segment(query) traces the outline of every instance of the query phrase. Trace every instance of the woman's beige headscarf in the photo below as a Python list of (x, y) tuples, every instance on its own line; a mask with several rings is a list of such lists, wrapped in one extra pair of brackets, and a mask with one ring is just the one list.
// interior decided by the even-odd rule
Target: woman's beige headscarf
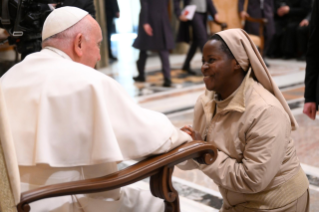
[(241, 29), (230, 29), (217, 33), (225, 42), (231, 51), (237, 61), (241, 67), (244, 71), (248, 71), (251, 66), (255, 76), (260, 84), (275, 96), (279, 101), (289, 116), (291, 121), (292, 131), (299, 127), (286, 101), (278, 87), (273, 81), (271, 76), (259, 52), (247, 33)]

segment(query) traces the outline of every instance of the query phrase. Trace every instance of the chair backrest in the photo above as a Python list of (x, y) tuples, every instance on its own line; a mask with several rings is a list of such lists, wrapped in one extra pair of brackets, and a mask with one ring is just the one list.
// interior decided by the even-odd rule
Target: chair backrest
[(8, 122), (5, 104), (1, 88), (0, 84), (0, 212), (16, 212), (16, 206), (20, 200), (20, 179), (18, 166), (16, 154)]
[(174, 189), (172, 181), (172, 175), (174, 166), (184, 161), (195, 158), (198, 163), (203, 164), (210, 165), (216, 160), (218, 153), (216, 147), (209, 143), (201, 141), (193, 141), (182, 145), (162, 155), (152, 156), (141, 161), (131, 166), (117, 172), (102, 177), (64, 183), (44, 186), (33, 190), (26, 191), (21, 194), (21, 201), (17, 206), (19, 212), (29, 212), (30, 208), (29, 204), (36, 201), (47, 198), (75, 194), (82, 194), (99, 192), (113, 190), (136, 182), (147, 177), (150, 177), (150, 185), (151, 193), (156, 197), (163, 199), (165, 203), (165, 212), (180, 212), (179, 199), (178, 192)]
[[(238, 11), (238, 0), (213, 0), (214, 5), (216, 8), (218, 12), (219, 17), (221, 21), (227, 23), (227, 29), (236, 28), (243, 28), (243, 27)], [(210, 23), (210, 27), (211, 33), (215, 33), (221, 31), (221, 27), (215, 23), (211, 22)]]
[[(244, 23), (239, 14), (238, 9), (238, 0), (213, 0), (215, 6), (218, 12), (221, 21), (226, 23), (227, 24), (227, 28), (225, 29), (238, 28), (242, 28), (244, 27)], [(250, 37), (254, 43), (258, 48), (261, 54), (262, 55), (263, 55), (264, 45), (264, 36), (263, 34), (264, 30), (264, 26), (267, 22), (267, 20), (263, 18), (257, 18), (247, 17), (245, 21), (259, 23), (259, 35), (255, 35), (249, 34)], [(220, 26), (213, 22), (209, 22), (210, 34), (214, 34), (222, 30)], [(244, 6), (246, 9), (248, 2), (249, 1), (245, 1)]]

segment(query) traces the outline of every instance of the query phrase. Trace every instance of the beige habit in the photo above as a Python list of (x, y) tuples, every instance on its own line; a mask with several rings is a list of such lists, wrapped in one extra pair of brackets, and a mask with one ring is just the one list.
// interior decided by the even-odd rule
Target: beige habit
[(287, 104), (280, 91), (273, 81), (258, 51), (246, 33), (239, 29), (232, 29), (218, 33), (225, 42), (242, 68), (248, 72), (240, 87), (227, 99), (220, 101), (213, 91), (207, 91), (200, 96), (195, 107), (193, 128), (201, 134), (202, 138), (206, 138), (206, 141), (213, 143), (219, 150), (217, 160), (211, 165), (199, 165), (192, 160), (180, 167), (184, 169), (199, 168), (213, 180), (218, 185), (224, 201), (221, 211), (226, 212), (252, 212), (271, 211), (275, 212), (292, 211), (303, 212), (309, 210), (308, 186), (309, 186), (307, 178), (300, 166), (296, 153), (294, 142), (291, 137), (291, 130), (296, 128), (297, 124)]
[[(9, 148), (14, 148), (17, 162), (12, 159), (14, 164), (18, 163), (20, 175), (14, 168), (11, 171), (15, 185), (21, 181), (21, 192), (36, 188), (45, 185), (99, 177), (117, 171), (117, 162), (128, 159), (139, 159), (148, 155), (163, 153), (183, 143), (191, 140), (190, 136), (174, 127), (165, 115), (142, 108), (135, 103), (115, 80), (91, 68), (72, 61), (68, 55), (58, 49), (47, 47), (40, 52), (29, 55), (21, 62), (9, 70), (0, 80), (3, 95), (0, 100), (6, 106), (8, 113), (8, 121), (11, 128), (12, 139)], [(143, 191), (129, 186), (121, 189), (93, 194), (67, 196), (42, 200), (31, 204), (31, 210), (37, 212), (55, 211), (60, 212), (106, 212), (132, 212), (157, 211), (163, 211), (163, 201), (152, 196), (149, 191)], [(66, 22), (72, 26), (88, 14), (66, 7), (54, 10), (49, 17), (59, 20), (59, 12), (61, 16), (67, 12), (70, 17)], [(63, 23), (60, 30), (52, 32), (52, 28), (43, 26), (50, 31), (43, 33), (44, 39), (68, 27)], [(16, 185), (14, 193), (20, 192)]]

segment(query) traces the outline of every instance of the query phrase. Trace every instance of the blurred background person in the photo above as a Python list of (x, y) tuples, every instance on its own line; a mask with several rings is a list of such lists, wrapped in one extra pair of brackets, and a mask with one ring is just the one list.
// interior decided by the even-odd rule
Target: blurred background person
[(311, 10), (307, 15), (299, 24), (296, 31), (297, 43), (297, 56), (298, 54), (297, 60), (305, 61), (306, 60), (307, 44), (308, 43), (310, 26), (309, 25), (311, 17)]
[[(56, 8), (59, 8), (65, 6), (71, 6), (79, 8), (86, 11), (95, 19), (96, 17), (96, 12), (93, 0), (64, 0), (63, 3), (60, 3), (56, 5)], [(53, 5), (54, 7), (54, 4)]]
[(319, 34), (319, 16), (318, 18), (319, 7), (318, 0), (315, 0), (313, 6), (311, 17), (310, 26), (310, 37), (309, 37), (307, 53), (306, 58), (306, 65), (305, 88), (305, 92), (304, 96), (305, 98), (305, 102), (303, 112), (305, 114), (314, 121), (316, 117), (316, 113), (318, 109), (319, 101), (319, 68), (318, 59), (319, 55), (318, 51), (319, 47), (319, 40), (318, 42)]
[(311, 0), (275, 0), (275, 28), (276, 32), (273, 38), (273, 40), (269, 49), (268, 55), (273, 58), (283, 57), (285, 59), (290, 59), (296, 56), (297, 50), (296, 31), (300, 23), (307, 15), (311, 9)]
[(184, 6), (191, 5), (196, 5), (196, 11), (192, 20), (188, 20), (182, 12), (180, 8), (180, 0), (174, 0), (174, 7), (176, 16), (181, 20), (180, 25), (177, 37), (177, 42), (185, 42), (190, 43), (190, 36), (189, 27), (192, 26), (192, 42), (188, 51), (187, 56), (181, 69), (187, 72), (187, 73), (192, 75), (196, 75), (195, 71), (191, 70), (190, 63), (198, 47), (202, 51), (203, 47), (206, 42), (208, 38), (207, 31), (207, 17), (208, 13), (217, 21), (219, 21), (218, 14), (213, 4), (213, 0), (183, 0)]
[(111, 35), (116, 32), (114, 21), (114, 18), (119, 18), (120, 16), (120, 12), (117, 0), (105, 0), (105, 13), (107, 29), (107, 41), (108, 47), (109, 59), (114, 60), (119, 60), (113, 55), (112, 51), (111, 44)]
[[(265, 26), (264, 31), (264, 37), (265, 41), (264, 46), (264, 51), (262, 52), (262, 56), (264, 56), (268, 49), (270, 45), (271, 40), (275, 32), (274, 17), (274, 4), (273, 0), (239, 0), (238, 3), (238, 10), (243, 21), (246, 17), (259, 18), (266, 18), (268, 22)], [(250, 22), (246, 21), (244, 27), (244, 29), (247, 33), (259, 36), (259, 23)], [(247, 3), (247, 8), (244, 8), (246, 1)]]
[(145, 82), (145, 67), (147, 56), (147, 50), (157, 51), (160, 57), (162, 65), (162, 71), (164, 76), (164, 80), (163, 87), (171, 87), (171, 81), (169, 57), (169, 50), (174, 48), (174, 41), (173, 34), (170, 23), (169, 19), (168, 8), (169, 0), (140, 0), (141, 4), (141, 9), (140, 13), (139, 22), (138, 34), (136, 39), (132, 46), (140, 50), (139, 57), (137, 62), (138, 76), (133, 77), (134, 81), (139, 82)]

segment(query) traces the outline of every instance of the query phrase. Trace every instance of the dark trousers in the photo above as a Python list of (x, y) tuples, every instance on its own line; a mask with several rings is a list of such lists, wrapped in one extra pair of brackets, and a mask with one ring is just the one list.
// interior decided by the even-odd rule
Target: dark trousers
[(309, 24), (308, 26), (304, 26), (302, 27), (298, 26), (296, 33), (297, 41), (297, 50), (298, 56), (305, 56), (305, 55), (307, 51), (307, 45), (309, 37)]
[(190, 63), (192, 59), (195, 54), (198, 47), (199, 47), (202, 52), (202, 50), (204, 46), (207, 41), (207, 33), (205, 20), (207, 14), (205, 13), (197, 13), (197, 11), (194, 15), (193, 20), (190, 21), (192, 28), (192, 33), (193, 39), (188, 52), (182, 68), (183, 69), (189, 69), (190, 67)]
[(109, 58), (114, 57), (112, 53), (111, 46), (111, 36), (113, 32), (113, 17), (111, 16), (107, 16), (106, 20), (107, 28), (107, 38), (108, 50)]
[(296, 33), (299, 23), (299, 22), (278, 21), (274, 23), (276, 27), (276, 32), (272, 40), (268, 53), (269, 56), (274, 57), (283, 57), (281, 56), (287, 57), (287, 58), (296, 56), (297, 49), (296, 40)]
[[(160, 57), (162, 65), (162, 71), (165, 79), (170, 79), (170, 71), (169, 55), (169, 51), (167, 50), (160, 50), (162, 51), (158, 51), (158, 53)], [(139, 74), (139, 76), (145, 76), (145, 67), (147, 56), (147, 51), (141, 50), (140, 51), (139, 58), (137, 62), (137, 67)]]
[(296, 56), (297, 49), (296, 40), (296, 33), (299, 23), (295, 22), (291, 22), (293, 23), (288, 23), (288, 24), (285, 31), (284, 31), (282, 39), (281, 47), (283, 55), (284, 56), (288, 57), (292, 57)]

